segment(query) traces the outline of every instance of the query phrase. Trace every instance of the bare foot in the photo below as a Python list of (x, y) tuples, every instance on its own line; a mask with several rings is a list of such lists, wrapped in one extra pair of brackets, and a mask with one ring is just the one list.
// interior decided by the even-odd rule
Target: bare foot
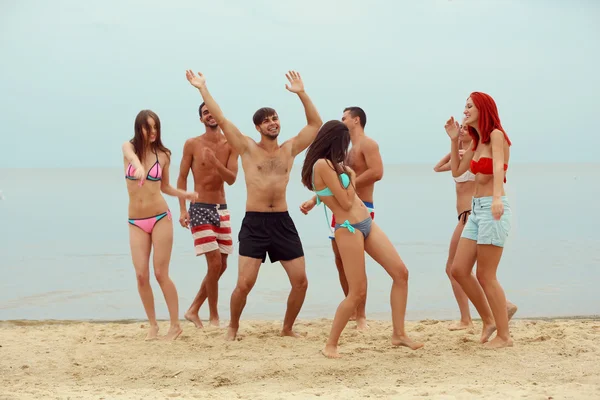
[(182, 329), (179, 324), (174, 326), (171, 326), (168, 333), (163, 338), (163, 340), (170, 340), (172, 341), (177, 339), (182, 332)]
[(190, 311), (189, 311), (184, 314), (185, 319), (193, 323), (194, 323), (195, 327), (199, 329), (203, 328), (203, 325), (198, 315), (198, 314), (191, 313)]
[(218, 316), (215, 318), (211, 318), (209, 322), (210, 326), (215, 327), (220, 327), (220, 321)]
[(473, 328), (473, 325), (472, 321), (467, 322), (461, 321), (457, 322), (459, 323), (455, 323), (448, 326), (448, 330), (453, 331), (464, 330)]
[(236, 328), (228, 327), (228, 330), (225, 336), (225, 340), (228, 341), (233, 341), (236, 339), (237, 335), (238, 328)]
[(484, 323), (480, 340), (480, 343), (484, 343), (488, 341), (492, 334), (495, 332), (496, 328), (495, 324), (488, 324)]
[(392, 345), (397, 346), (404, 346), (409, 348), (413, 350), (416, 350), (423, 347), (424, 343), (416, 342), (412, 340), (406, 336), (399, 336), (394, 334), (391, 341)]
[(280, 334), (280, 336), (285, 337), (290, 337), (299, 338), (302, 336), (292, 331), (294, 330), (289, 330), (283, 329)]
[(511, 319), (514, 315), (517, 312), (518, 308), (517, 306), (507, 301), (507, 305), (508, 321), (512, 320)]
[(145, 339), (146, 341), (157, 340), (158, 338), (159, 325), (151, 325), (149, 329), (148, 333)]
[[(487, 325), (484, 323), (481, 337), (480, 342), (481, 343), (486, 343), (494, 332), (495, 332), (496, 328), (495, 324), (491, 325)], [(507, 308), (508, 320), (509, 322), (519, 308), (515, 305), (507, 301)]]
[(338, 353), (337, 346), (327, 345), (326, 345), (322, 352), (323, 355), (328, 358), (334, 358), (336, 359), (341, 357), (342, 356)]
[(500, 338), (497, 335), (495, 338), (488, 342), (483, 344), (483, 347), (487, 349), (496, 349), (508, 347), (512, 347), (513, 345), (513, 341), (511, 337), (507, 340)]
[(366, 318), (363, 317), (356, 319), (357, 323), (356, 329), (360, 331), (363, 331), (368, 329), (369, 328), (367, 322), (366, 323)]

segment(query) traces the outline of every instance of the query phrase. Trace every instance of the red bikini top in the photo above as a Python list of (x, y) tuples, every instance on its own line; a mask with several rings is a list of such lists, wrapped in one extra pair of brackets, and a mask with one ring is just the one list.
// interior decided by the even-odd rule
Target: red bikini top
[[(480, 159), (476, 161), (471, 159), (470, 165), (470, 169), (473, 174), (482, 173), (482, 174), (493, 175), (493, 162), (492, 158), (486, 157), (480, 157)], [(507, 171), (508, 165), (504, 163), (504, 171)], [(506, 184), (506, 177), (504, 177), (504, 181)]]

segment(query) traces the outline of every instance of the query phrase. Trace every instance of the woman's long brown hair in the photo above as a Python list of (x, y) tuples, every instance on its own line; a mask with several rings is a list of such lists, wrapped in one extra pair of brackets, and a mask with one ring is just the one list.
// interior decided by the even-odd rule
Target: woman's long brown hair
[(162, 144), (161, 137), (161, 129), (160, 120), (157, 114), (150, 110), (142, 110), (137, 114), (134, 124), (134, 137), (129, 141), (133, 144), (135, 153), (142, 164), (146, 155), (145, 152), (147, 147), (147, 143), (143, 133), (144, 128), (149, 135), (151, 131), (151, 128), (148, 123), (148, 119), (149, 117), (153, 119), (155, 123), (157, 132), (155, 141), (150, 144), (151, 151), (156, 154), (158, 150), (163, 151), (170, 160), (171, 151)]
[(303, 185), (312, 191), (314, 189), (312, 185), (313, 173), (313, 166), (318, 160), (323, 158), (329, 160), (338, 175), (344, 172), (349, 173), (345, 165), (345, 161), (347, 157), (348, 149), (350, 142), (350, 137), (348, 128), (341, 122), (337, 120), (332, 120), (325, 123), (320, 129), (315, 139), (307, 150), (301, 174)]

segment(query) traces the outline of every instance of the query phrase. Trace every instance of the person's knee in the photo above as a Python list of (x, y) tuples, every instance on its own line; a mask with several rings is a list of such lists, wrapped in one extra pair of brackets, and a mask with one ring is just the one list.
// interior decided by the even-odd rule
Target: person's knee
[(484, 290), (495, 280), (495, 276), (491, 276), (491, 275), (484, 272), (478, 268), (476, 274), (477, 279), (481, 286)]
[(366, 282), (365, 282), (361, 284), (350, 288), (347, 296), (348, 301), (349, 301), (355, 306), (361, 303), (366, 301), (367, 287)]
[(446, 269), (445, 269), (447, 276), (451, 279), (453, 279), (452, 271), (453, 263), (453, 259), (449, 259), (446, 265)]
[(240, 279), (237, 284), (236, 289), (238, 292), (244, 296), (246, 296), (249, 294), (253, 287), (255, 282), (250, 280), (244, 279)]
[(220, 275), (220, 266), (214, 266), (208, 268), (206, 276), (206, 280), (213, 283), (219, 279)]
[(393, 272), (392, 276), (394, 284), (406, 285), (408, 281), (409, 273), (407, 268), (405, 264), (401, 261), (400, 260), (394, 268), (393, 267)]
[(150, 284), (149, 279), (150, 275), (148, 270), (143, 270), (145, 271), (137, 271), (136, 273), (136, 277), (138, 286), (142, 287), (147, 286)]
[(206, 252), (206, 257), (207, 265), (209, 269), (219, 269), (220, 271), (222, 260), (221, 256), (218, 250), (214, 250), (207, 253)]
[(292, 289), (297, 291), (306, 292), (308, 287), (308, 281), (306, 275), (300, 277), (295, 279), (292, 283)]
[(450, 271), (451, 277), (455, 279), (456, 280), (462, 280), (468, 277), (470, 273), (467, 269), (460, 265), (459, 263), (453, 262), (451, 266), (451, 270)]
[(467, 274), (462, 270), (457, 265), (453, 263), (450, 268), (450, 276), (456, 280), (461, 280), (467, 276)]
[(169, 278), (168, 273), (163, 270), (159, 268), (155, 268), (155, 277), (160, 286), (161, 285), (169, 280)]

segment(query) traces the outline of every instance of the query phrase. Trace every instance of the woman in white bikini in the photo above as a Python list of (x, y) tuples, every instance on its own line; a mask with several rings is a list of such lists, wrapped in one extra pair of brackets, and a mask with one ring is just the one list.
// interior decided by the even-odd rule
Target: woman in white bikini
[[(468, 298), (456, 280), (452, 277), (451, 268), (456, 251), (458, 242), (471, 210), (471, 203), (475, 185), (474, 183), (475, 175), (468, 169), (464, 174), (454, 179), (456, 183), (456, 203), (458, 218), (458, 222), (454, 230), (450, 243), (448, 256), (446, 266), (446, 273), (450, 280), (455, 297), (459, 307), (461, 317), (460, 322), (453, 324), (448, 327), (449, 330), (461, 330), (473, 327), (472, 321), (469, 308), (469, 302)], [(472, 140), (468, 133), (467, 125), (461, 125), (459, 136), (459, 153), (461, 157), (472, 144)], [(434, 172), (445, 172), (451, 170), (450, 159), (450, 152), (434, 166)]]

